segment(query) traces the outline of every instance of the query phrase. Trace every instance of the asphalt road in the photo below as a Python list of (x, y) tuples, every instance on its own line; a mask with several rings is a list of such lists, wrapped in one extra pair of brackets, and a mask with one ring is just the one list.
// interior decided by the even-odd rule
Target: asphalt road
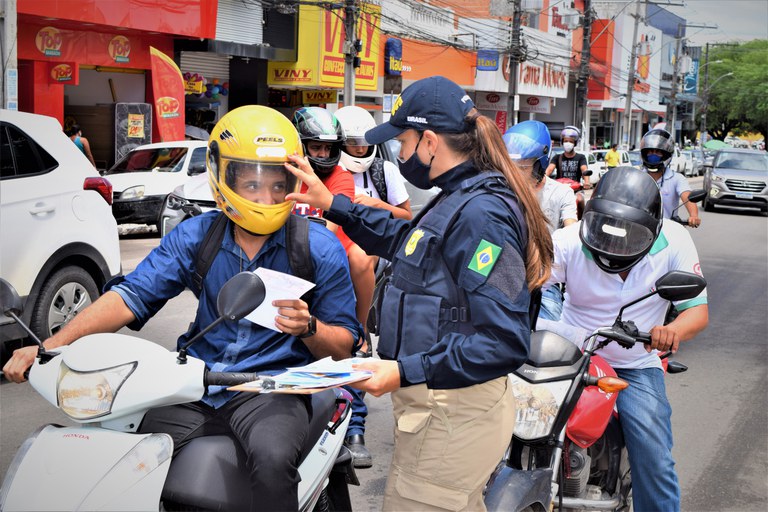
[[(668, 377), (668, 390), (674, 413), (675, 456), (682, 490), (682, 510), (687, 511), (763, 511), (768, 503), (768, 283), (768, 219), (758, 213), (729, 210), (712, 213), (702, 211), (702, 228), (691, 231), (699, 251), (703, 272), (709, 283), (710, 325), (698, 338), (684, 345), (676, 358), (690, 367), (689, 372)], [(26, 436), (38, 426), (50, 422), (68, 424), (68, 420), (34, 393), (27, 384), (17, 385), (4, 382), (0, 385), (0, 474), (5, 474), (14, 454)], [(374, 458), (374, 468), (358, 470), (361, 486), (351, 488), (354, 510), (379, 510), (391, 456), (393, 424), (389, 397), (375, 398), (370, 396), (365, 398), (369, 406), (366, 439)], [(162, 313), (148, 323), (140, 334), (167, 347), (173, 345), (178, 334), (184, 331), (194, 312), (194, 298), (189, 291), (167, 304)], [(124, 271), (130, 271), (158, 241), (156, 234), (133, 232), (120, 237)], [(695, 178), (690, 181), (695, 188), (702, 180)]]

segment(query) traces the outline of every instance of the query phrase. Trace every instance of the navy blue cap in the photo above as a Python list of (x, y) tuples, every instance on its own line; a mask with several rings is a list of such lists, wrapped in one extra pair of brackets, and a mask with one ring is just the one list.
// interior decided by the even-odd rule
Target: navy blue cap
[(393, 104), (390, 120), (366, 132), (365, 139), (370, 144), (379, 144), (391, 139), (408, 129), (423, 131), (428, 129), (438, 133), (464, 133), (468, 127), (464, 120), (467, 114), (475, 105), (463, 89), (447, 78), (440, 76), (433, 76), (415, 82), (406, 88)]

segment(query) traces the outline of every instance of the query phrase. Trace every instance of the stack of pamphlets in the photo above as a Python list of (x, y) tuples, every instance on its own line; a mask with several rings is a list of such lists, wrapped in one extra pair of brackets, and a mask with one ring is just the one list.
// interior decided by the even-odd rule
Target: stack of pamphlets
[(260, 376), (257, 380), (229, 388), (231, 390), (264, 393), (311, 393), (368, 379), (373, 375), (371, 371), (353, 369), (352, 364), (364, 363), (365, 359), (353, 358), (335, 361), (330, 357), (323, 359), (302, 367), (289, 368), (284, 372), (276, 375)]

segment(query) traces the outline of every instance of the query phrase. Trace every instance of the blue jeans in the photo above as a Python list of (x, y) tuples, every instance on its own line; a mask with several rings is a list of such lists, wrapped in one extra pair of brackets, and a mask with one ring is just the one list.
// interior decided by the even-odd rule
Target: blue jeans
[(630, 383), (629, 387), (619, 393), (617, 403), (621, 425), (627, 448), (632, 477), (633, 509), (637, 512), (647, 512), (651, 511), (674, 512), (680, 510), (680, 490), (671, 452), (673, 444), (671, 424), (671, 407), (667, 399), (663, 371), (657, 368), (645, 369), (616, 369), (617, 375)]
[(368, 413), (367, 406), (364, 401), (364, 392), (361, 391), (350, 386), (343, 386), (354, 397), (351, 405), (352, 409), (350, 421), (346, 436), (347, 437), (359, 434), (364, 436), (365, 430), (365, 419)]
[(560, 319), (563, 307), (563, 294), (559, 285), (557, 283), (542, 291), (541, 306), (539, 313), (539, 318), (556, 321)]

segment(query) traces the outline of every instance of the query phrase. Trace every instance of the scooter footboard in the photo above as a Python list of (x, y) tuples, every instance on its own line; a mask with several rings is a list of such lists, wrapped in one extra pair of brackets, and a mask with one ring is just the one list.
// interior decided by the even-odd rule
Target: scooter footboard
[(551, 500), (551, 489), (553, 474), (550, 468), (535, 469), (530, 471), (523, 471), (511, 468), (504, 464), (499, 466), (492, 476), (486, 489), (484, 502), (488, 511), (511, 512), (517, 512), (529, 507), (543, 511), (548, 511)]
[(104, 429), (47, 425), (30, 437), (31, 442), (25, 442), (13, 462), (5, 478), (0, 496), (0, 509), (5, 511), (88, 510), (132, 511), (157, 509), (163, 484), (170, 465), (173, 443), (169, 435), (163, 434), (140, 434), (109, 431)]

